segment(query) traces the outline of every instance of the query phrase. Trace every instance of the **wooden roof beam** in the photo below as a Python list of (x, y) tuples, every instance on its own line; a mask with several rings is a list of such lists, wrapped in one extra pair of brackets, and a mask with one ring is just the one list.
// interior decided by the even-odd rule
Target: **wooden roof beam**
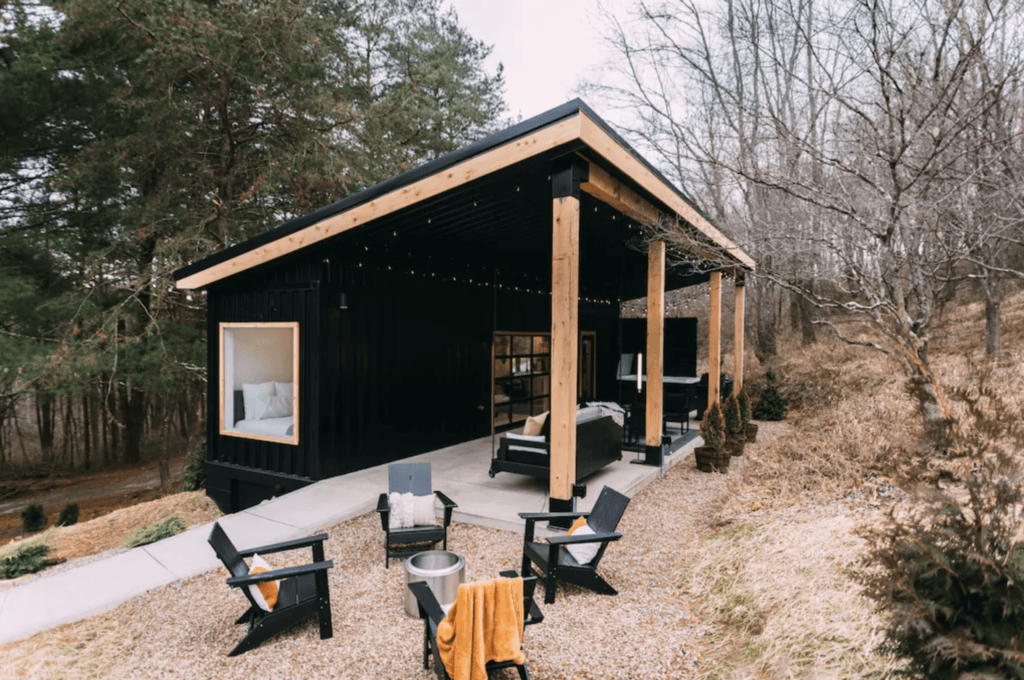
[[(755, 271), (756, 263), (733, 242), (723, 234), (659, 177), (616, 141), (603, 129), (582, 112), (580, 118), (580, 138), (591, 149), (694, 227), (699, 232), (724, 251), (740, 266), (748, 271)], [(591, 177), (596, 164), (591, 162)], [(621, 195), (627, 195), (620, 190)]]
[[(595, 163), (589, 162), (588, 179), (580, 184), (580, 189), (584, 192), (614, 208), (629, 218), (646, 225), (662, 223), (672, 219), (639, 194), (615, 178), (608, 172)], [(706, 260), (714, 261), (721, 259), (721, 254), (710, 248), (692, 247), (693, 254)], [(730, 271), (741, 267), (729, 267)]]

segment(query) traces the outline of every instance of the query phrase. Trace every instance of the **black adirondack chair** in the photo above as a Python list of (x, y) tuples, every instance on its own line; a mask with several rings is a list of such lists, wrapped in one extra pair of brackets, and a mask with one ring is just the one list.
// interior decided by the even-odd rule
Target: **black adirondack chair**
[[(418, 551), (392, 551), (390, 546), (395, 545), (418, 543), (435, 543), (443, 540), (443, 549), (447, 550), (447, 529), (451, 521), (452, 511), (457, 505), (442, 492), (432, 490), (430, 463), (397, 463), (389, 465), (389, 493), (380, 495), (377, 507), (385, 534), (385, 569), (389, 567), (389, 557), (403, 557), (411, 555)], [(388, 494), (395, 493), (412, 493), (417, 496), (434, 494), (441, 502), (444, 509), (442, 526), (436, 524), (390, 529), (389, 525), (390, 507), (388, 501)]]
[[(408, 585), (419, 603), (419, 615), (424, 622), (423, 662), (425, 670), (429, 670), (429, 659), (433, 655), (435, 675), (439, 680), (451, 680), (441, 660), (436, 644), (438, 624), (447, 616), (426, 582), (416, 582)], [(539, 608), (533, 600), (533, 595), (537, 582), (537, 576), (523, 578), (524, 626), (540, 623), (544, 618)], [(486, 666), (488, 673), (495, 670), (514, 667), (516, 668), (522, 680), (530, 680), (526, 664), (520, 665), (507, 660), (506, 662), (488, 662)], [(506, 578), (518, 578), (516, 571), (504, 571), (499, 574)]]
[[(602, 490), (591, 512), (518, 513), (526, 522), (522, 566), (522, 573), (527, 576), (533, 573), (532, 564), (544, 575), (545, 604), (555, 603), (556, 585), (558, 581), (573, 583), (603, 594), (616, 595), (617, 591), (597, 573), (597, 566), (610, 542), (619, 540), (621, 536), (616, 529), (630, 499), (606, 485)], [(547, 539), (547, 544), (534, 542), (534, 526), (537, 521), (572, 518), (583, 516), (595, 534), (580, 536), (554, 536)], [(590, 563), (580, 565), (564, 547), (568, 545), (601, 542), (599, 551)]]
[[(323, 542), (329, 538), (324, 534), (238, 551), (218, 523), (215, 522), (208, 541), (231, 575), (226, 581), (229, 586), (240, 589), (251, 606), (234, 624), (248, 623), (248, 632), (244, 639), (230, 652), (229, 656), (235, 656), (255, 648), (268, 638), (299, 623), (313, 615), (318, 616), (321, 640), (331, 638), (333, 633), (327, 574), (327, 569), (333, 567), (333, 562), (324, 558)], [(257, 553), (263, 555), (306, 547), (312, 547), (313, 563), (273, 570), (252, 575), (243, 559)], [(247, 586), (281, 578), (277, 603), (272, 612), (267, 612), (257, 605)]]

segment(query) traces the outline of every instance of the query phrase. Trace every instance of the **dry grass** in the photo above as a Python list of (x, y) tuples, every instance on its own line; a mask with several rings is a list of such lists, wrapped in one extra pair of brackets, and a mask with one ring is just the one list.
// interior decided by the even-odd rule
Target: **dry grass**
[(7, 554), (23, 544), (40, 541), (51, 546), (51, 558), (70, 560), (124, 547), (125, 541), (139, 528), (164, 519), (175, 514), (182, 514), (188, 526), (197, 526), (211, 521), (222, 515), (215, 505), (202, 490), (169, 495), (159, 499), (117, 510), (96, 519), (81, 522), (68, 527), (53, 527), (39, 534), (11, 542), (0, 550), (0, 556)]

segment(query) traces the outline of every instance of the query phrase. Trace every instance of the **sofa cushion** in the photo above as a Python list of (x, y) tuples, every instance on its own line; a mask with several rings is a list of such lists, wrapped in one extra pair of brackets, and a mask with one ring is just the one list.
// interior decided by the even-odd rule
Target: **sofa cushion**
[(547, 419), (548, 413), (543, 413), (538, 415), (528, 417), (523, 429), (523, 434), (536, 436), (541, 435), (545, 420)]

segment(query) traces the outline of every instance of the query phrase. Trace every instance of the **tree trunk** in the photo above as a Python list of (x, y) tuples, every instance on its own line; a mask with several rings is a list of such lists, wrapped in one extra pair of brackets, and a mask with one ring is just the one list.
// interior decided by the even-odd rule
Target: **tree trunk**
[(987, 358), (992, 361), (998, 361), (1001, 352), (1000, 333), (1000, 319), (1002, 288), (1002, 279), (989, 274), (989, 278), (984, 283), (985, 297), (985, 345)]
[(54, 460), (54, 421), (52, 399), (49, 395), (37, 394), (36, 401), (37, 425), (40, 441), (41, 462), (53, 464)]
[[(143, 438), (145, 422), (146, 394), (143, 390), (134, 387), (130, 388), (126, 384), (124, 388), (125, 424), (125, 460), (133, 463), (141, 461), (141, 443)], [(130, 391), (130, 400), (128, 397)]]
[(760, 362), (764, 362), (777, 355), (776, 330), (775, 299), (774, 291), (768, 281), (760, 280), (752, 287), (755, 291), (754, 302), (757, 312), (755, 354)]

